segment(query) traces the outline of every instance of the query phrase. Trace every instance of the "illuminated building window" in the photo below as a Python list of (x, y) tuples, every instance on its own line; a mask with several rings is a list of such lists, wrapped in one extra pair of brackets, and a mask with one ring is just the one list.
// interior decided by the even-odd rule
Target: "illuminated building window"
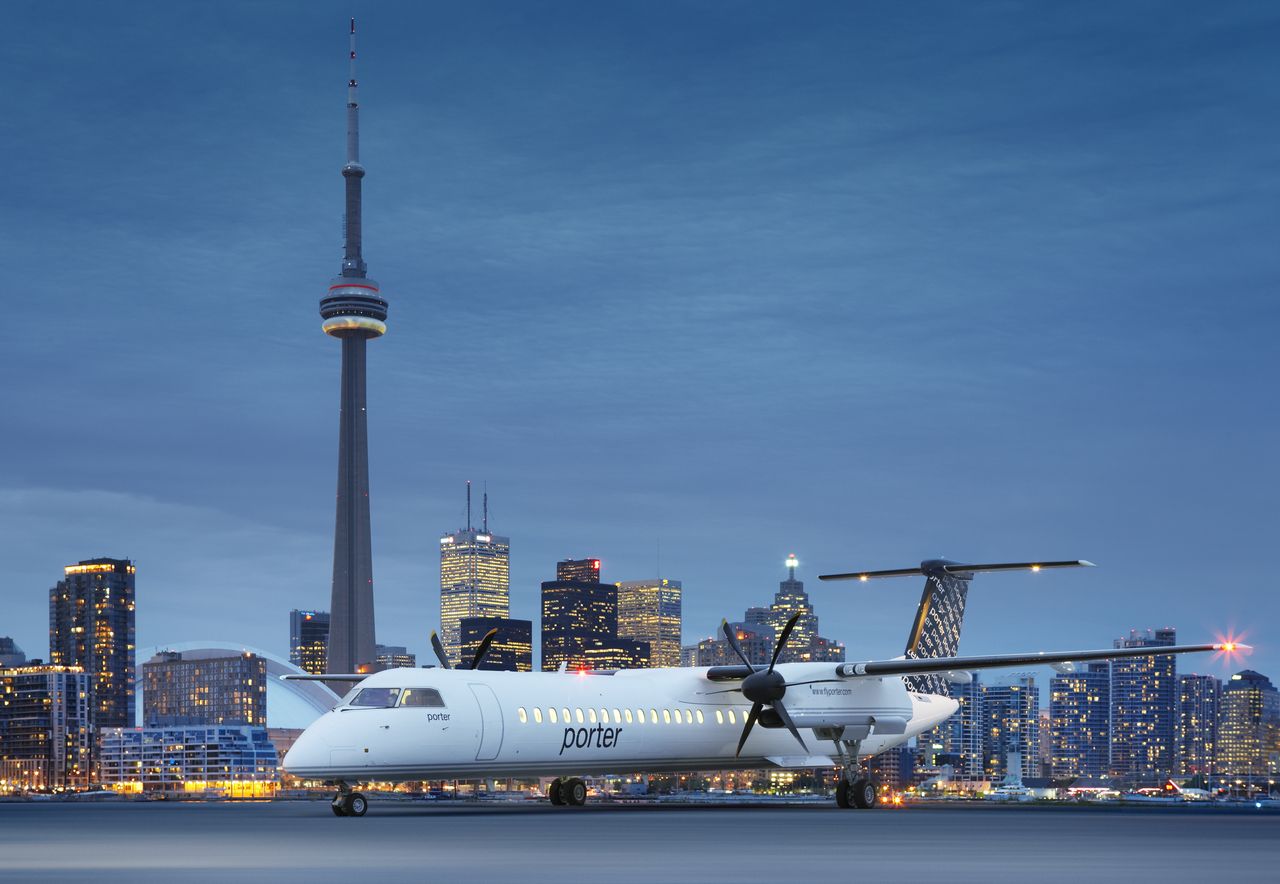
[(662, 713), (663, 723), (670, 724), (671, 720), (670, 710), (663, 708)]
[(536, 723), (540, 724), (543, 722), (543, 718), (542, 713), (540, 707), (533, 707), (533, 716)]
[(717, 709), (715, 712), (716, 720), (717, 724), (724, 724), (724, 717), (722, 711)]
[(528, 719), (526, 711), (524, 707), (519, 707), (517, 712), (520, 723), (527, 723)]

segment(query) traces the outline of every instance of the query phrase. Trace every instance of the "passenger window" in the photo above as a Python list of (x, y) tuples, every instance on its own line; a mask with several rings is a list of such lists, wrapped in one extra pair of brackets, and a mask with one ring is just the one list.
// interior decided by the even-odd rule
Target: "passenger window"
[(549, 719), (552, 724), (558, 723), (557, 720), (557, 711), (554, 707), (550, 707), (548, 710)]
[(728, 719), (730, 724), (736, 724), (735, 714), (733, 709), (729, 709), (727, 712)]
[(613, 710), (613, 721), (616, 725), (622, 723), (622, 717), (619, 709), (615, 708)]
[(584, 716), (583, 712), (581, 708), (575, 708), (576, 719), (577, 723), (581, 724), (584, 723)]
[(540, 707), (533, 707), (533, 715), (535, 723), (540, 724), (543, 722), (543, 716)]
[(689, 724), (693, 724), (693, 714), (691, 710), (686, 709), (684, 712), (685, 719), (685, 723)]
[(600, 719), (602, 723), (609, 723), (609, 715), (607, 709), (601, 708), (600, 711)]
[(644, 713), (642, 709), (636, 709), (636, 722), (642, 725), (645, 721), (645, 717)]
[(565, 724), (570, 724), (572, 719), (569, 709), (566, 707), (562, 707), (562, 711), (563, 719)]
[(589, 723), (597, 723), (597, 718), (595, 710), (592, 707), (587, 709)]
[(405, 689), (400, 702), (401, 707), (444, 707), (445, 704), (438, 690), (427, 688)]
[(715, 710), (715, 715), (717, 724), (723, 724), (725, 719), (721, 710)]
[(662, 714), (663, 722), (670, 725), (671, 721), (670, 710), (666, 709), (662, 709)]
[(373, 687), (361, 689), (352, 699), (350, 705), (355, 707), (372, 708), (387, 708), (395, 706), (401, 690), (397, 688), (390, 688)]
[(624, 709), (625, 719), (626, 723), (631, 724), (633, 721), (633, 717), (631, 709)]
[(526, 711), (524, 707), (519, 707), (517, 712), (519, 721), (523, 724), (528, 722), (528, 719)]
[(656, 724), (658, 721), (658, 717), (657, 713), (655, 709), (651, 708), (650, 711), (650, 722)]
[(696, 710), (696, 719), (698, 724), (704, 724), (704, 716), (702, 710), (698, 709), (700, 710)]

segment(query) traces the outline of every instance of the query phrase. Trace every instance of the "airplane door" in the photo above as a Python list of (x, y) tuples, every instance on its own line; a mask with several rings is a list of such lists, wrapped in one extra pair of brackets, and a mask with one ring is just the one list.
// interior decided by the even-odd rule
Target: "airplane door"
[(488, 761), (496, 758), (503, 742), (503, 719), (501, 707), (494, 692), (488, 685), (472, 683), (469, 687), (476, 699), (481, 715), (482, 724), (480, 745), (476, 755), (476, 761)]

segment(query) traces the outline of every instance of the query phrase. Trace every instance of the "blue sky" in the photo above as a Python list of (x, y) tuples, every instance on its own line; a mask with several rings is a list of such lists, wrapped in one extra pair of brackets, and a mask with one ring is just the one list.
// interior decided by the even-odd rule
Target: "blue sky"
[[(319, 330), (318, 300), (339, 264), (346, 15), (359, 15), (367, 262), (391, 304), (388, 335), (370, 346), (370, 425), (378, 640), (425, 652), (438, 615), (438, 535), (462, 524), (464, 480), (489, 487), (493, 528), (512, 537), (513, 614), (537, 619), (537, 587), (561, 557), (601, 557), (608, 580), (663, 575), (684, 581), (686, 641), (770, 598), (794, 550), (827, 634), (848, 642), (851, 659), (900, 654), (918, 585), (818, 585), (816, 573), (953, 559), (1092, 558), (1094, 572), (986, 577), (975, 584), (962, 651), (1104, 646), (1127, 629), (1173, 624), (1188, 641), (1234, 628), (1259, 646), (1249, 665), (1280, 677), (1271, 561), (1277, 530), (1277, 171), (1280, 12), (1271, 4), (970, 4), (508, 3), (504, 4), (18, 4), (11, 9), (3, 151), (9, 171), (0, 224), (10, 276), (0, 517), (10, 570), (0, 627), (35, 657), (47, 652), (47, 591), (67, 562), (104, 553), (137, 559), (140, 645), (217, 638), (285, 652), (289, 608), (328, 606), (340, 353)], [(1227, 671), (1200, 659), (1182, 671)]]

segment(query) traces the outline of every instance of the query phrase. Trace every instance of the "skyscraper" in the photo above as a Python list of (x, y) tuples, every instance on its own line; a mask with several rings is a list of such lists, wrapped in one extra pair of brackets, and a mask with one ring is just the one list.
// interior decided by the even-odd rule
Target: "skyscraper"
[(659, 578), (651, 580), (616, 582), (618, 606), (618, 636), (648, 642), (650, 649), (649, 665), (653, 667), (676, 667), (680, 665), (682, 620), (682, 586), (680, 581)]
[(368, 466), (366, 374), (366, 342), (386, 332), (387, 303), (382, 297), (377, 283), (367, 277), (362, 252), (361, 187), (365, 172), (359, 158), (357, 82), (355, 78), (355, 22), (352, 18), (350, 36), (350, 76), (348, 84), (346, 162), (341, 171), (345, 181), (344, 255), (340, 276), (332, 280), (320, 306), (324, 332), (342, 341), (340, 428), (330, 631), (326, 661), (330, 672), (354, 672), (375, 662), (375, 641)]
[(1274, 779), (1280, 772), (1277, 768), (1280, 757), (1280, 694), (1267, 677), (1253, 670), (1243, 670), (1226, 681), (1222, 690), (1217, 743), (1215, 775), (1253, 787), (1269, 785), (1264, 780)]
[(128, 559), (97, 558), (64, 567), (64, 578), (50, 590), (50, 662), (55, 666), (80, 667), (90, 676), (92, 686), (92, 722), (95, 727), (132, 726), (135, 714), (135, 567)]
[(294, 609), (290, 611), (290, 662), (310, 674), (324, 674), (327, 670), (327, 650), (330, 628), (330, 614), (326, 611), (311, 611)]
[(619, 637), (617, 587), (600, 581), (599, 559), (563, 560), (557, 564), (557, 580), (542, 583), (541, 662), (543, 671), (554, 671), (563, 664), (570, 668), (605, 669), (636, 668), (648, 665), (650, 650), (647, 642)]
[(467, 482), (467, 524), (463, 530), (443, 536), (440, 541), (440, 637), (449, 659), (456, 662), (460, 659), (461, 649), (460, 623), (462, 619), (476, 617), (509, 618), (509, 568), (510, 538), (489, 533), (487, 495), (485, 494), (481, 530), (476, 530), (471, 523), (471, 487)]
[[(1175, 655), (1118, 659), (1111, 662), (1111, 772), (1129, 786), (1170, 776), (1174, 770), (1176, 746), (1177, 689)], [(1114, 647), (1123, 648), (1176, 645), (1176, 629), (1164, 628), (1140, 634), (1132, 629), (1128, 637), (1115, 640)]]
[(1050, 682), (1050, 711), (1052, 742), (1050, 766), (1052, 777), (1105, 777), (1110, 770), (1110, 662), (1090, 663), (1086, 670), (1055, 675)]
[(532, 672), (532, 622), (528, 620), (493, 617), (467, 617), (460, 621), (461, 651), (459, 661), (466, 662), (473, 658), (486, 634), (493, 629), (497, 629), (498, 633), (478, 668), (482, 670)]
[(185, 658), (182, 653), (163, 651), (142, 665), (144, 723), (148, 726), (215, 725), (266, 725), (267, 683), (266, 660), (249, 652), (215, 657)]
[(1211, 777), (1215, 770), (1215, 753), (1222, 684), (1215, 676), (1188, 674), (1178, 678), (1179, 693), (1177, 737), (1178, 744), (1177, 771), (1178, 775)]
[(376, 662), (381, 669), (406, 668), (412, 668), (416, 666), (416, 655), (409, 652), (405, 646), (391, 646), (379, 644), (375, 646)]
[(979, 783), (985, 779), (984, 760), (985, 735), (984, 700), (985, 685), (979, 680), (980, 673), (973, 671), (970, 683), (947, 683), (948, 694), (960, 704), (957, 712), (940, 726), (944, 733), (943, 746), (949, 762), (953, 767), (955, 780), (964, 783)]
[(31, 664), (10, 668), (0, 667), (0, 789), (86, 788), (90, 784), (93, 735), (91, 712), (92, 678), (79, 667)]
[(1033, 674), (1016, 674), (1005, 677), (998, 683), (983, 686), (982, 699), (984, 730), (984, 765), (989, 781), (1002, 780), (1008, 773), (1007, 762), (1012, 752), (1020, 754), (1022, 764), (1021, 777), (1039, 777), (1039, 690)]
[(0, 667), (12, 667), (22, 665), (26, 663), (26, 655), (11, 637), (4, 636), (0, 636)]

